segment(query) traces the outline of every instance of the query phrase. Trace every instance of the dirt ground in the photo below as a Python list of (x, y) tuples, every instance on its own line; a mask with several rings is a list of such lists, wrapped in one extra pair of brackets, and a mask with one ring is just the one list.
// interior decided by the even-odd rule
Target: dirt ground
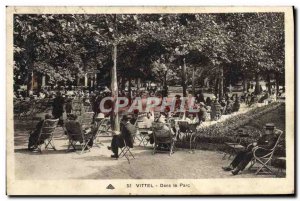
[(63, 130), (60, 126), (55, 130), (54, 141), (57, 151), (51, 150), (45, 151), (41, 154), (27, 151), (28, 128), (26, 128), (26, 123), (19, 122), (15, 132), (15, 168), (16, 178), (24, 180), (29, 179), (122, 179), (159, 179), (163, 178), (168, 179), (179, 179), (224, 178), (259, 177), (274, 177), (272, 176), (261, 175), (257, 176), (253, 174), (255, 170), (246, 170), (237, 176), (233, 176), (230, 172), (225, 172), (220, 168), (229, 164), (230, 160), (226, 159), (222, 160), (223, 153), (212, 151), (196, 150), (195, 153), (189, 153), (187, 149), (177, 149), (175, 153), (171, 156), (166, 153), (158, 153), (152, 156), (152, 149), (151, 145), (145, 146), (136, 146), (132, 149), (135, 159), (130, 160), (130, 163), (124, 158), (117, 160), (110, 158), (111, 153), (107, 148), (111, 141), (110, 137), (99, 138), (103, 144), (99, 148), (95, 146), (88, 152), (81, 154), (79, 151), (75, 152), (66, 152), (68, 142), (67, 137), (63, 134)]

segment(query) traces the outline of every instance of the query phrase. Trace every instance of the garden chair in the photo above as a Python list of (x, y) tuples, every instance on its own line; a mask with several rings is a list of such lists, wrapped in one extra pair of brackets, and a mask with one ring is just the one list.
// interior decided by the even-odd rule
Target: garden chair
[(45, 144), (45, 150), (46, 150), (50, 149), (47, 147), (51, 147), (53, 150), (57, 150), (56, 149), (53, 143), (53, 134), (58, 123), (59, 119), (47, 119), (45, 120), (44, 121), (41, 130), (39, 134), (38, 140), (36, 142), (36, 146), (41, 153), (42, 151), (42, 145)]
[[(275, 151), (279, 144), (280, 139), (283, 133), (282, 131), (277, 129), (280, 133), (274, 146), (270, 149), (266, 149), (258, 146), (253, 148), (252, 153), (253, 151), (253, 158), (250, 165), (249, 169), (251, 169), (256, 163), (260, 165), (255, 173), (256, 175), (260, 173), (267, 174), (274, 174), (273, 170), (270, 168), (270, 164), (273, 157)], [(258, 153), (262, 150), (266, 152), (267, 153), (262, 156), (259, 156)]]
[(89, 126), (93, 123), (94, 113), (95, 112), (86, 112), (82, 114), (80, 123), (84, 126)]
[[(162, 152), (169, 152), (170, 157), (173, 153), (173, 152), (175, 141), (174, 137), (171, 131), (170, 125), (168, 124), (161, 123), (155, 122), (157, 123), (153, 123), (153, 131), (154, 143), (153, 154), (154, 154), (159, 151)], [(167, 149), (166, 150), (160, 149), (162, 150), (158, 150), (159, 146), (163, 146), (162, 145), (167, 147)], [(163, 129), (163, 126), (166, 125), (169, 127), (169, 130), (167, 130)]]
[(91, 112), (92, 111), (92, 107), (90, 103), (85, 103), (87, 102), (83, 103), (83, 108), (84, 112)]
[(235, 136), (234, 141), (235, 142), (226, 142), (224, 143), (227, 147), (229, 149), (229, 153), (225, 153), (222, 159), (224, 160), (228, 154), (228, 159), (232, 158), (230, 157), (234, 155), (235, 155), (240, 151), (245, 150), (246, 148), (243, 144), (243, 140), (249, 136), (248, 134), (244, 134), (243, 130), (239, 129), (241, 130), (238, 130), (238, 134)]
[(82, 112), (82, 103), (80, 99), (78, 100), (74, 100), (72, 103), (73, 113), (77, 115), (78, 116), (80, 116)]
[(147, 145), (149, 141), (147, 137), (152, 133), (151, 127), (149, 127), (146, 123), (146, 122), (141, 121), (137, 121), (136, 123), (137, 133), (134, 139), (135, 140), (137, 139), (139, 143), (138, 145), (139, 147), (142, 143), (144, 146), (148, 146)]
[(121, 151), (119, 155), (119, 158), (125, 157), (127, 160), (130, 165), (130, 158), (136, 159), (135, 158), (133, 154), (130, 149), (131, 149), (126, 143), (126, 142), (123, 138), (124, 143), (124, 147), (121, 148)]
[(86, 150), (90, 151), (90, 146), (89, 148), (88, 144), (93, 137), (94, 137), (92, 133), (90, 132), (85, 133), (85, 131), (83, 131), (82, 126), (78, 121), (70, 120), (72, 121), (66, 121), (65, 123), (65, 127), (67, 134), (69, 142), (67, 150), (67, 152), (70, 151), (71, 147), (72, 147), (75, 152), (77, 150), (76, 147), (76, 146), (79, 142), (81, 153), (81, 154)]
[(108, 131), (111, 129), (110, 118), (106, 118), (102, 119), (102, 120), (98, 122), (98, 126), (94, 139), (94, 145), (98, 147), (99, 149), (101, 144), (102, 145), (103, 145), (99, 139), (101, 137), (112, 137), (111, 132)]
[(100, 121), (102, 122), (99, 122), (99, 125), (97, 131), (96, 138), (98, 137), (105, 136), (107, 137), (112, 135), (111, 134), (109, 131), (111, 127), (110, 120), (110, 118), (105, 118)]

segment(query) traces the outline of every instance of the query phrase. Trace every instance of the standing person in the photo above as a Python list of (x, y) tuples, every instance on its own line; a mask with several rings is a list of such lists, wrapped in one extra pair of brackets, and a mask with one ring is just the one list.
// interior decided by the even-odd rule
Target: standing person
[(196, 98), (198, 103), (203, 102), (204, 104), (205, 100), (202, 90), (200, 90), (199, 93), (198, 93)]
[(202, 102), (199, 103), (200, 109), (199, 107), (198, 117), (200, 121), (200, 122), (204, 122), (206, 119), (207, 114), (207, 110), (205, 108), (205, 104)]
[(221, 117), (222, 113), (222, 107), (219, 102), (218, 99), (215, 99), (213, 103), (212, 102), (211, 111), (211, 119), (212, 121), (217, 120)]
[(228, 167), (222, 167), (224, 171), (231, 171), (232, 169), (232, 175), (236, 175), (246, 167), (248, 163), (252, 160), (253, 156), (253, 148), (258, 147), (264, 148), (260, 150), (259, 149), (258, 156), (263, 156), (269, 153), (268, 150), (272, 149), (275, 145), (277, 141), (279, 136), (282, 132), (281, 130), (275, 129), (275, 127), (273, 123), (267, 123), (264, 128), (265, 130), (264, 134), (255, 142), (249, 145), (248, 146), (246, 150), (242, 151), (239, 153), (237, 155)]
[(238, 112), (240, 108), (240, 104), (238, 96), (235, 100), (235, 101), (233, 105), (233, 110), (232, 111), (234, 112)]
[(212, 105), (212, 101), (210, 97), (207, 97), (205, 102), (206, 106), (210, 106), (211, 108)]
[(53, 101), (52, 105), (53, 109), (52, 110), (52, 114), (55, 119), (59, 119), (59, 123), (58, 124), (62, 125), (63, 123), (62, 114), (63, 116), (64, 110), (64, 105), (65, 101), (60, 92), (57, 92), (57, 94)]

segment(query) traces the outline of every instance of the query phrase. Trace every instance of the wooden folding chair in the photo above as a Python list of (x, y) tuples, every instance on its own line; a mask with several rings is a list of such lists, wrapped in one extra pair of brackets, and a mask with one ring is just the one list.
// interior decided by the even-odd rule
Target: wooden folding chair
[(141, 121), (137, 121), (136, 123), (137, 133), (134, 139), (134, 140), (138, 140), (139, 144), (137, 145), (139, 146), (143, 144), (146, 147), (149, 142), (150, 141), (146, 138), (148, 137), (151, 132), (152, 134), (152, 129), (148, 126), (146, 122)]
[(198, 125), (198, 123), (190, 124), (186, 121), (178, 121), (179, 131), (179, 133), (185, 135), (182, 137), (182, 141), (187, 141), (189, 144), (190, 148), (190, 152), (194, 154), (193, 147), (195, 148), (196, 146), (196, 129)]
[(132, 157), (134, 160), (135, 158), (133, 154), (130, 150), (131, 148), (127, 145), (125, 140), (123, 139), (124, 141), (124, 145), (125, 145), (122, 149), (121, 147), (121, 151), (119, 155), (119, 158), (125, 157), (127, 160), (130, 165), (130, 158)]
[(105, 118), (103, 119), (98, 123), (98, 127), (94, 138), (94, 142), (93, 144), (99, 148), (100, 148), (101, 144), (102, 145), (104, 144), (98, 139), (101, 137), (111, 137), (112, 135), (112, 133), (108, 131), (111, 129), (110, 120), (109, 118)]
[(109, 131), (111, 128), (110, 122), (110, 118), (105, 118), (100, 122), (99, 123), (99, 124), (97, 132), (96, 137), (102, 137), (100, 136), (104, 137), (102, 136), (108, 137), (112, 136), (110, 132)]
[(42, 145), (45, 144), (45, 150), (46, 150), (50, 149), (48, 147), (50, 146), (53, 150), (57, 150), (56, 149), (53, 143), (53, 134), (58, 123), (59, 119), (48, 119), (44, 120), (40, 133), (37, 141), (36, 142), (35, 146), (39, 148), (38, 149), (41, 153), (42, 151)]
[(75, 115), (80, 116), (82, 113), (82, 103), (80, 99), (75, 99), (74, 101), (73, 99), (72, 106), (73, 110), (72, 108), (74, 114), (77, 114)]
[(76, 149), (76, 145), (79, 143), (81, 154), (87, 149), (89, 151), (90, 151), (90, 147), (88, 145), (89, 141), (92, 140), (93, 136), (91, 132), (87, 133), (83, 132), (81, 124), (77, 121), (76, 121), (70, 120), (72, 121), (66, 121), (65, 123), (65, 127), (68, 137), (69, 142), (67, 150), (67, 152), (70, 151), (71, 146), (75, 152), (77, 150), (79, 149)]
[[(253, 157), (254, 157), (251, 162), (249, 169), (253, 167), (256, 163), (260, 165), (255, 173), (256, 175), (260, 173), (265, 174), (275, 174), (271, 168), (270, 169), (270, 164), (273, 157), (275, 151), (278, 146), (280, 139), (283, 133), (283, 132), (277, 129), (280, 133), (274, 146), (272, 149), (266, 149), (258, 146), (258, 147), (253, 148)], [(262, 156), (258, 156), (260, 155), (259, 152), (263, 150), (266, 153)]]
[[(173, 150), (175, 142), (174, 137), (170, 129), (171, 129), (169, 124), (165, 124), (169, 127), (169, 130), (164, 130), (163, 128), (164, 124), (162, 123), (153, 123), (153, 129), (154, 145), (152, 154), (154, 154), (157, 152), (168, 152), (170, 156), (173, 154)], [(165, 150), (158, 150), (159, 146), (162, 146), (160, 145), (164, 145), (168, 148)]]
[(92, 111), (92, 107), (90, 103), (83, 103), (83, 109), (85, 113), (87, 112), (91, 112)]
[(83, 113), (80, 119), (80, 121), (81, 125), (86, 126), (90, 126), (93, 122), (94, 112), (86, 112), (84, 113)]

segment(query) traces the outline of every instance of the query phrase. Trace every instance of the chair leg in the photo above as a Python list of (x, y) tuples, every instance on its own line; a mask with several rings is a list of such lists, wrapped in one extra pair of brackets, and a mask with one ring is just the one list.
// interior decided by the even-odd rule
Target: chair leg
[(255, 160), (251, 160), (251, 162), (249, 163), (251, 163), (248, 169), (249, 170), (255, 165), (256, 161)]
[(271, 167), (267, 167), (269, 166), (267, 165), (270, 160), (270, 159), (265, 162), (262, 161), (257, 159), (257, 160), (261, 165), (261, 167), (257, 170), (255, 174), (257, 175), (259, 172), (263, 171), (263, 168), (265, 168), (270, 172), (268, 173), (273, 173), (273, 170), (269, 168)]

